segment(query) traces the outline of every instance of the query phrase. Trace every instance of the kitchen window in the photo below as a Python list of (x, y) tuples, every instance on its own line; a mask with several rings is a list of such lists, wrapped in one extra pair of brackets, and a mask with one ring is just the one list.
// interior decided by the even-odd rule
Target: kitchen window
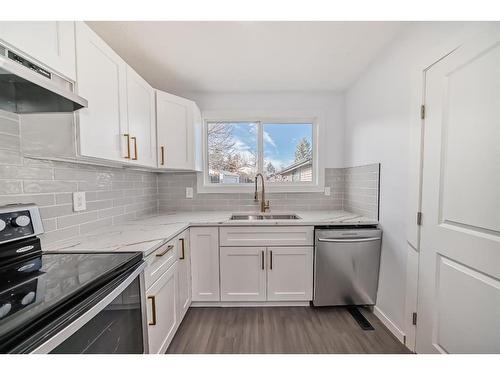
[(311, 119), (289, 120), (285, 121), (274, 119), (260, 119), (251, 121), (226, 121), (209, 120), (205, 121), (205, 158), (204, 183), (199, 192), (222, 191), (237, 191), (248, 190), (253, 187), (254, 180), (257, 173), (262, 173), (271, 191), (311, 191), (311, 187), (318, 191), (318, 176), (317, 123)]

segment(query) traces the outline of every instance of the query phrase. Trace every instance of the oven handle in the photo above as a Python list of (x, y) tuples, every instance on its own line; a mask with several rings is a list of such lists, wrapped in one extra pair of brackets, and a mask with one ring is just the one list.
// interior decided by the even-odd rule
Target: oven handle
[(110, 293), (77, 319), (68, 325), (31, 352), (33, 354), (45, 354), (50, 352), (72, 335), (103, 310), (107, 306), (131, 284), (144, 270), (146, 266), (146, 262), (142, 262), (135, 270), (132, 274), (131, 274), (119, 285)]
[(349, 243), (368, 242), (375, 241), (381, 239), (378, 237), (372, 237), (368, 238), (360, 238), (346, 239), (342, 239), (322, 238), (318, 238), (319, 243), (320, 242), (324, 242), (343, 243)]

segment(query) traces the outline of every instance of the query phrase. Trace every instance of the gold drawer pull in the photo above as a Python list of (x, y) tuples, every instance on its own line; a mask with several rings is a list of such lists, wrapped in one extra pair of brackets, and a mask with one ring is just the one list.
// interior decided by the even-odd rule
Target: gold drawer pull
[(161, 151), (161, 163), (159, 164), (164, 165), (165, 163), (165, 151), (164, 153), (165, 149), (164, 146), (162, 146), (160, 147)]
[(175, 247), (173, 245), (169, 245), (163, 252), (159, 253), (156, 254), (157, 257), (161, 257), (165, 255), (167, 253)]
[(185, 240), (184, 238), (180, 238), (179, 241), (181, 241), (181, 255), (179, 259), (181, 260), (185, 259)]
[(125, 136), (127, 140), (127, 156), (126, 156), (123, 158), (130, 159), (130, 135), (128, 134), (123, 134), (124, 138)]
[(155, 296), (147, 296), (148, 300), (151, 300), (152, 314), (152, 321), (148, 322), (148, 325), (156, 325), (157, 321), (156, 312), (156, 303)]
[(134, 136), (130, 137), (130, 139), (134, 141), (134, 156), (135, 154), (134, 158), (131, 159), (134, 160), (138, 160), (137, 145), (137, 138)]

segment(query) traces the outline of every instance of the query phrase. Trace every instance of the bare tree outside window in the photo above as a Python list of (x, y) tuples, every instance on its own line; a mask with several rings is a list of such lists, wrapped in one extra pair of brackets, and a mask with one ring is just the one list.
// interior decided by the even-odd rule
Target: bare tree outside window
[(256, 141), (250, 141), (247, 139), (254, 139), (256, 132), (256, 124), (252, 123), (239, 123), (213, 122), (208, 124), (207, 129), (209, 176), (212, 183), (227, 183), (231, 184), (246, 183), (252, 182), (256, 173), (256, 164), (257, 158)]

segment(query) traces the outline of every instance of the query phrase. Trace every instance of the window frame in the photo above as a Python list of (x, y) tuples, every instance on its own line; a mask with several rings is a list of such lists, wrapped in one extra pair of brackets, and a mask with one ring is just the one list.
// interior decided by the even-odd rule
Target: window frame
[(245, 193), (254, 191), (254, 183), (230, 184), (217, 184), (209, 182), (208, 171), (208, 123), (217, 122), (228, 122), (239, 123), (244, 122), (253, 123), (257, 123), (257, 132), (258, 136), (257, 143), (257, 173), (263, 171), (264, 167), (264, 141), (263, 136), (264, 124), (301, 124), (308, 123), (312, 124), (313, 131), (312, 138), (313, 159), (312, 172), (313, 178), (311, 182), (271, 182), (265, 181), (267, 191), (272, 192), (324, 192), (324, 172), (323, 161), (320, 157), (321, 141), (323, 139), (321, 123), (320, 119), (321, 115), (309, 113), (302, 113), (284, 114), (280, 110), (280, 114), (256, 113), (251, 114), (245, 113), (236, 113), (204, 112), (202, 124), (202, 140), (203, 170), (198, 174), (197, 183), (197, 193)]

